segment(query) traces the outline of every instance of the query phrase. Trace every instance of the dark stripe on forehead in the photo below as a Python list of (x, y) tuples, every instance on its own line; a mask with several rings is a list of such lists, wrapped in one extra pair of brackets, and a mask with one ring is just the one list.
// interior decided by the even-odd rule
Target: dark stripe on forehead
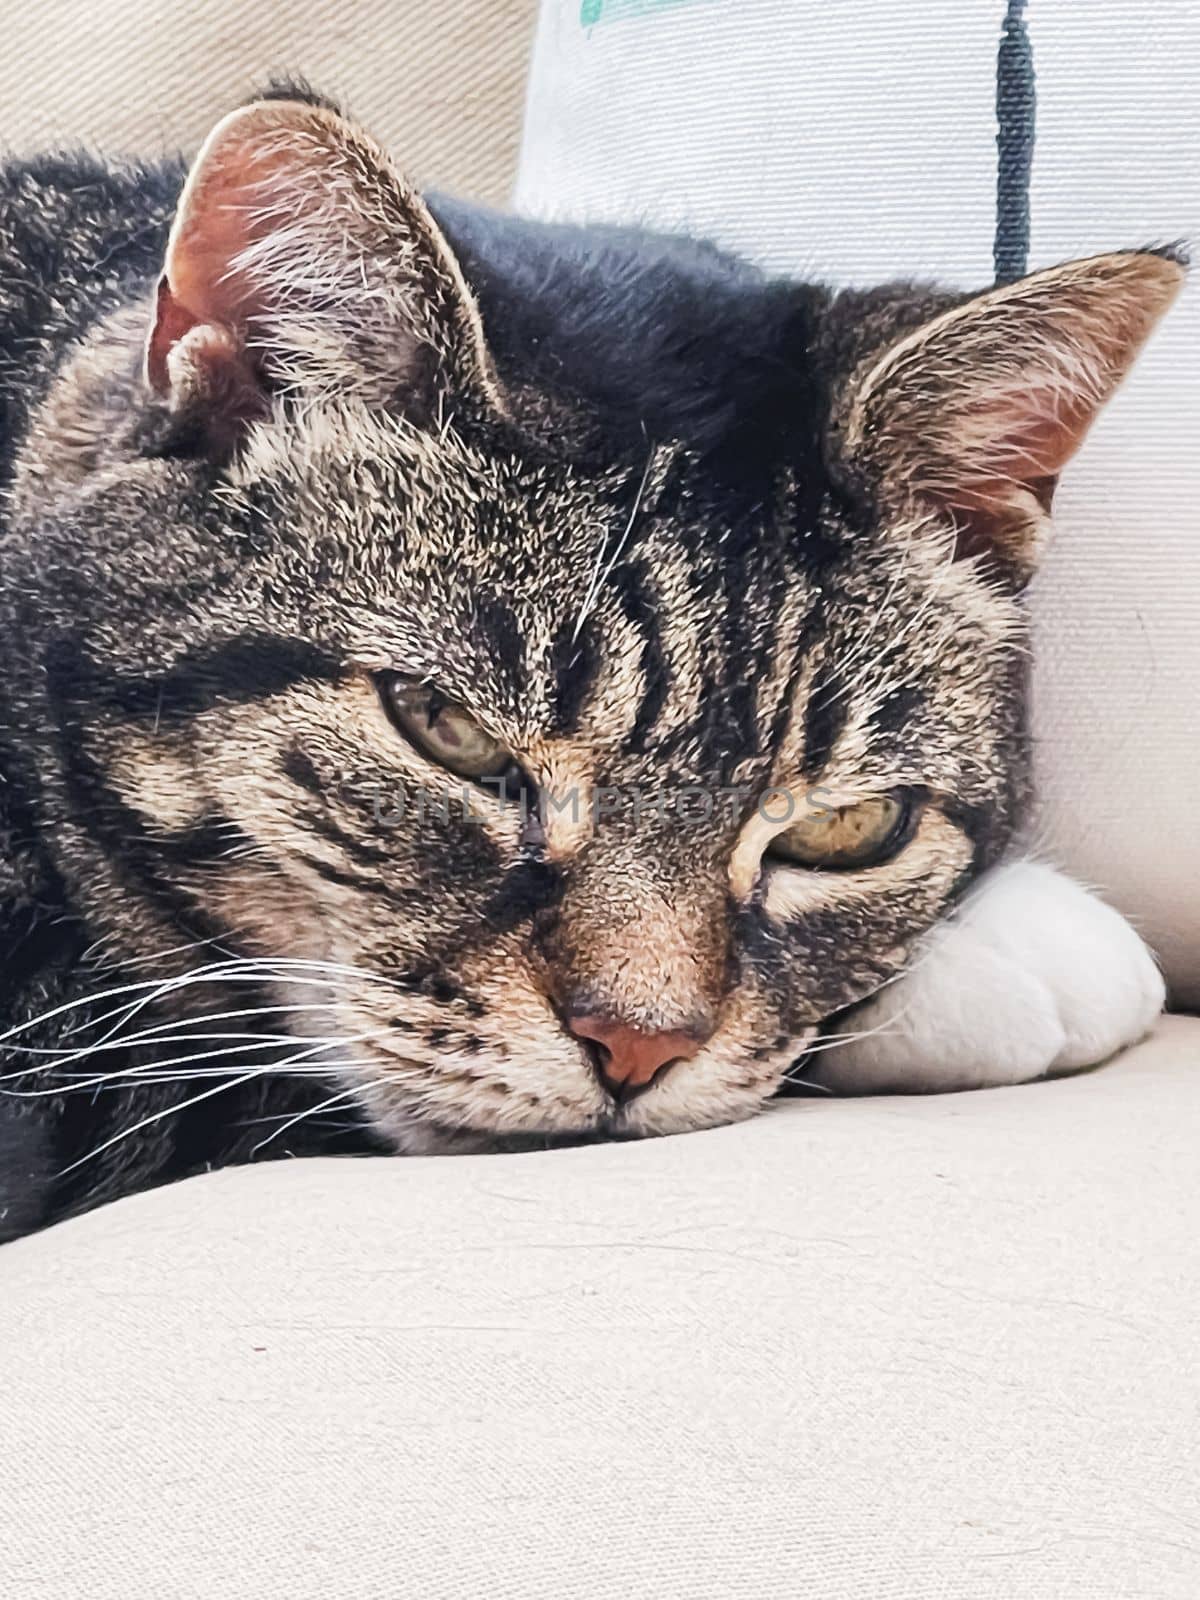
[(524, 643), (514, 611), (507, 601), (497, 596), (478, 592), (474, 599), (474, 612), (482, 646), (486, 649), (489, 659), (498, 666), (513, 685), (523, 688), (526, 680), (526, 668)]
[[(782, 746), (795, 716), (804, 712), (805, 707), (797, 707), (798, 689), (810, 653), (823, 636), (823, 628), (811, 618), (806, 618), (796, 638), (790, 642), (787, 651), (788, 663), (782, 689), (769, 720), (770, 724), (764, 748), (770, 757)], [(767, 707), (760, 706), (760, 721), (767, 720)]]
[(890, 691), (887, 695), (875, 708), (872, 715), (872, 724), (883, 733), (895, 735), (902, 734), (925, 709), (927, 699), (924, 692), (918, 685), (900, 685)]
[(754, 587), (761, 568), (757, 521), (748, 517), (720, 544), (724, 593), (721, 615), (724, 650), (722, 708), (724, 725), (731, 744), (720, 751), (726, 763), (761, 753), (757, 718), (757, 676), (761, 665), (756, 649), (755, 629), (751, 606), (761, 597), (762, 589)]
[(640, 560), (621, 565), (613, 574), (613, 584), (624, 614), (637, 633), (641, 643), (640, 669), (643, 681), (643, 692), (625, 748), (634, 754), (646, 751), (650, 735), (664, 708), (672, 685), (672, 675), (662, 643), (660, 621), (649, 571), (645, 562)]
[(576, 622), (564, 622), (556, 634), (551, 646), (549, 666), (553, 684), (553, 731), (564, 735), (577, 731), (584, 703), (596, 680), (601, 662), (599, 630), (594, 617), (589, 617), (579, 629), (576, 637)]
[(786, 591), (778, 544), (766, 532), (769, 519), (762, 484), (747, 485), (723, 499), (717, 521), (722, 530), (715, 546), (715, 567), (709, 569), (705, 586), (715, 623), (705, 640), (702, 724), (708, 764), (723, 783), (731, 781), (735, 769), (748, 760), (761, 759), (768, 751), (775, 707), (765, 714), (759, 703), (759, 687), (770, 674), (777, 647), (778, 617)]
[(850, 696), (838, 673), (817, 671), (803, 713), (804, 739), (802, 762), (804, 774), (810, 778), (817, 778), (828, 764), (835, 746), (846, 725), (849, 712)]

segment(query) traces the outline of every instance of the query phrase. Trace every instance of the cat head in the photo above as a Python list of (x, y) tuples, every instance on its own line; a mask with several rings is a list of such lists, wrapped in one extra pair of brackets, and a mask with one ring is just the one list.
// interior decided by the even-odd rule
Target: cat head
[(326, 108), (272, 101), (238, 111), (216, 129), (186, 181), (147, 325), (144, 378), (121, 394), (141, 418), (118, 452), (56, 496), (52, 462), (21, 479), (29, 551), (15, 653), (35, 662), (26, 712), (61, 869), (92, 921), (129, 954), (209, 939), (264, 985), (305, 1062), (343, 1080), (397, 1149), (480, 1148), (510, 1139), (668, 1133), (746, 1116), (777, 1088), (818, 1023), (902, 971), (923, 934), (1012, 836), (1025, 786), (1021, 588), (1037, 559), (1053, 481), (1179, 284), (1179, 265), (1155, 254), (1119, 254), (1050, 271), (967, 302), (894, 293), (825, 302), (813, 357), (819, 392), (805, 447), (743, 477), (667, 438), (577, 456), (494, 359), (477, 302), (429, 211), (370, 140)]

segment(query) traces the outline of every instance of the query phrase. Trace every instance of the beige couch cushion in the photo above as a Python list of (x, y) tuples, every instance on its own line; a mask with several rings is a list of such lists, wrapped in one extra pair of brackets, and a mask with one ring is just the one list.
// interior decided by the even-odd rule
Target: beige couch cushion
[(513, 170), (534, 0), (268, 0), (207, 0), (196, 6), (158, 0), (42, 0), (35, 5), (5, 7), (0, 67), (0, 146), (23, 151), (82, 142), (140, 153), (196, 147), (215, 119), (273, 74), (302, 73), (327, 93), (339, 95), (416, 176), (458, 192), (501, 202), (507, 194)]
[(118, 1204), (0, 1252), (3, 1396), (0, 1492), (3, 1593), (27, 1600), (526, 1600), (1193, 1600), (1200, 1592), (1199, 1473), (1200, 1022), (1174, 1019), (1151, 1042), (1097, 1073), (1056, 1083), (931, 1099), (789, 1103), (744, 1126), (657, 1142), (514, 1157), (299, 1163), (219, 1174)]

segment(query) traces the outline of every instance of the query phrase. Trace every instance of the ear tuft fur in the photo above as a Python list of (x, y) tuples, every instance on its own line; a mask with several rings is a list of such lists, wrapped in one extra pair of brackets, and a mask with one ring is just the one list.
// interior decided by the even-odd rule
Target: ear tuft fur
[(498, 406), (498, 395), (475, 304), (451, 252), (421, 199), (400, 177), (381, 148), (324, 104), (268, 98), (232, 112), (212, 132), (185, 183), (171, 233), (145, 362), (149, 383), (179, 408), (234, 402), (240, 416), (249, 413), (248, 394), (292, 389), (309, 396), (350, 393), (419, 418), (439, 413), (446, 398), (472, 394)]
[(960, 556), (981, 557), (1022, 583), (1037, 564), (1056, 481), (1098, 414), (1127, 374), (1141, 347), (1184, 283), (1184, 268), (1175, 248), (1112, 254), (1052, 268), (960, 304), (893, 343), (854, 383), (837, 444), (843, 461), (863, 470), (886, 495), (927, 503), (952, 519)]

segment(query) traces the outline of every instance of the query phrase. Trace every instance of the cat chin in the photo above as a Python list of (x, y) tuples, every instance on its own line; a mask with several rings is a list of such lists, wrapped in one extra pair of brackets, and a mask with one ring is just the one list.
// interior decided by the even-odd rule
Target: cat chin
[(517, 1132), (488, 1131), (443, 1127), (422, 1119), (373, 1121), (375, 1130), (398, 1156), (438, 1156), (512, 1154), (661, 1137), (701, 1131), (750, 1118), (761, 1110), (770, 1090), (760, 1095), (731, 1099), (705, 1116), (694, 1116), (684, 1120), (647, 1111), (635, 1115), (606, 1115), (588, 1127), (569, 1129), (549, 1128)]
[(377, 1110), (371, 1110), (374, 1131), (388, 1144), (396, 1156), (442, 1156), (508, 1154), (568, 1147), (617, 1140), (626, 1137), (617, 1120), (609, 1116), (599, 1117), (590, 1125), (571, 1128), (561, 1127), (530, 1128), (516, 1131), (453, 1126), (401, 1111), (380, 1115)]
[(580, 1147), (586, 1145), (612, 1142), (631, 1137), (614, 1126), (568, 1132), (489, 1133), (477, 1130), (458, 1130), (440, 1127), (426, 1122), (378, 1130), (392, 1143), (397, 1156), (441, 1156), (514, 1154)]

